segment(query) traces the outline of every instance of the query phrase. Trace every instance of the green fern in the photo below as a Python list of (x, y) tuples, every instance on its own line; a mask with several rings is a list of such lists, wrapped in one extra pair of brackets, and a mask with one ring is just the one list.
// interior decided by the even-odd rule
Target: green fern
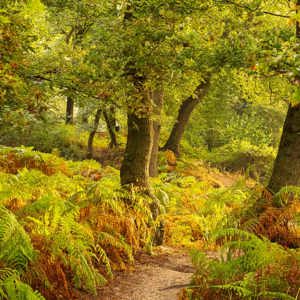
[(37, 291), (33, 291), (31, 287), (20, 280), (20, 278), (18, 274), (17, 273), (13, 273), (5, 279), (6, 280), (0, 281), (0, 299), (15, 300), (45, 300), (45, 298)]
[[(24, 295), (13, 287), (30, 291), (30, 287), (18, 281), (19, 276), (31, 282), (35, 285), (40, 286), (40, 277), (35, 275), (40, 272), (44, 280), (48, 282), (44, 292), (52, 294), (52, 284), (55, 279), (42, 268), (43, 261), (47, 265), (59, 268), (64, 282), (64, 293), (68, 297), (69, 284), (68, 280), (72, 279), (75, 287), (79, 288), (91, 293), (96, 293), (97, 288), (106, 282), (105, 276), (112, 277), (111, 260), (124, 268), (126, 263), (133, 263), (133, 254), (135, 250), (150, 243), (155, 226), (160, 222), (158, 218), (155, 222), (150, 209), (152, 198), (136, 193), (129, 195), (132, 199), (132, 205), (124, 204), (124, 192), (120, 187), (117, 170), (110, 168), (101, 168), (99, 164), (93, 161), (77, 162), (69, 162), (50, 154), (39, 153), (29, 148), (4, 148), (0, 146), (0, 204), (0, 208), (0, 294), (5, 298), (9, 288), (10, 298), (19, 297), (17, 293)], [(32, 270), (26, 270), (27, 265), (35, 256), (29, 237), (11, 211), (15, 212), (19, 222), (25, 226), (28, 233), (34, 242), (35, 247), (40, 250), (36, 266), (33, 261)], [(162, 191), (159, 204), (162, 212), (167, 196)], [(113, 250), (111, 256), (107, 256), (106, 249)], [(104, 266), (107, 272), (103, 275), (99, 272)], [(97, 182), (90, 176), (97, 174)], [(27, 299), (35, 299), (34, 295)]]
[(13, 214), (4, 207), (0, 206), (0, 260), (5, 266), (16, 269), (21, 271), (27, 268), (28, 262), (34, 258), (34, 251), (29, 237), (23, 228), (18, 222)]
[(51, 246), (51, 251), (53, 255), (59, 257), (66, 265), (70, 266), (74, 274), (73, 278), (75, 286), (95, 294), (98, 287), (104, 284), (106, 280), (95, 268), (93, 264), (93, 259), (97, 258), (94, 250), (96, 245), (92, 234), (88, 227), (84, 226), (75, 220), (78, 218), (79, 212), (77, 207), (71, 207), (67, 204), (63, 202), (58, 205), (51, 207), (45, 212), (43, 217), (38, 219), (31, 217), (27, 218), (36, 224), (34, 230), (49, 241)]
[(111, 234), (107, 232), (100, 232), (98, 235), (98, 240), (96, 241), (100, 244), (108, 245), (112, 246), (117, 249), (123, 250), (127, 256), (130, 262), (133, 262), (134, 260), (131, 247), (121, 238), (120, 237), (116, 237)]
[(2, 266), (0, 269), (0, 299), (29, 300), (35, 300), (44, 299), (38, 292), (34, 292), (31, 287), (24, 283), (20, 279), (20, 273), (26, 269), (29, 262), (33, 260), (35, 254), (29, 237), (23, 228), (18, 222), (13, 214), (4, 207), (0, 206), (0, 261)]
[(296, 271), (299, 266), (299, 253), (287, 250), (277, 244), (248, 232), (233, 228), (219, 230), (214, 236), (215, 240), (222, 244), (220, 252), (212, 259), (207, 258), (205, 254), (197, 251), (192, 251), (192, 261), (196, 267), (195, 282), (207, 294), (213, 299), (214, 295), (219, 295), (221, 290), (224, 299), (258, 299), (265, 297), (272, 299), (294, 299), (295, 289), (291, 289), (287, 277), (290, 263), (296, 264)]
[(107, 275), (111, 278), (113, 277), (113, 275), (111, 267), (110, 261), (105, 251), (101, 246), (97, 244), (94, 249), (95, 257), (97, 261), (104, 264), (106, 268)]

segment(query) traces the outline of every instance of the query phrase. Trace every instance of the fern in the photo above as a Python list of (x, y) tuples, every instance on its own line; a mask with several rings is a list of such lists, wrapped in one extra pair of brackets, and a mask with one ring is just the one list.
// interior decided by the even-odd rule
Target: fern
[(119, 194), (116, 191), (118, 184), (109, 178), (104, 178), (96, 184), (91, 185), (87, 190), (87, 203), (92, 203), (98, 206), (98, 207), (102, 207), (104, 211), (110, 210), (114, 213), (118, 215), (123, 215), (125, 211), (124, 208), (125, 208), (122, 202), (119, 198)]
[(21, 281), (19, 276), (17, 273), (13, 273), (3, 281), (0, 281), (0, 299), (15, 300), (45, 300), (45, 298), (37, 291), (33, 291), (31, 287)]
[(72, 244), (68, 249), (69, 253), (69, 258), (68, 258), (70, 266), (74, 273), (73, 279), (76, 287), (82, 288), (85, 290), (94, 294), (97, 292), (97, 287), (104, 285), (106, 283), (106, 279), (93, 267), (92, 260), (93, 255), (87, 250), (83, 252), (83, 248), (82, 245), (77, 245)]
[(31, 287), (24, 283), (20, 279), (20, 273), (26, 269), (29, 262), (33, 260), (35, 254), (29, 237), (23, 228), (18, 222), (13, 214), (5, 208), (0, 205), (0, 259), (1, 265), (6, 267), (0, 267), (0, 299), (9, 299), (20, 300), (24, 299), (33, 300), (44, 299), (38, 292), (34, 292)]
[[(150, 243), (155, 227), (159, 222), (159, 218), (155, 221), (152, 215), (150, 206), (153, 199), (137, 193), (129, 195), (132, 199), (131, 205), (124, 204), (124, 191), (120, 189), (118, 171), (112, 168), (101, 168), (99, 164), (93, 161), (76, 162), (66, 161), (53, 155), (40, 153), (28, 148), (5, 148), (0, 146), (0, 200), (0, 211), (0, 294), (5, 300), (9, 289), (11, 299), (23, 294), (17, 289), (34, 293), (30, 288), (20, 281), (19, 277), (41, 288), (46, 297), (53, 297), (55, 293), (56, 281), (64, 281), (59, 291), (68, 300), (72, 295), (72, 290), (69, 285), (70, 280), (76, 287), (95, 294), (98, 287), (104, 284), (107, 276), (112, 277), (112, 263), (116, 267), (126, 267), (124, 263), (132, 263), (134, 259), (133, 254), (136, 250)], [(158, 204), (162, 212), (168, 200), (166, 193), (161, 192)], [(31, 237), (35, 248), (39, 250), (36, 261), (27, 268), (28, 263), (36, 257), (28, 233)], [(12, 212), (16, 214), (20, 223), (26, 225), (26, 233)], [(39, 295), (31, 296), (27, 299), (36, 299)], [(101, 274), (104, 266), (106, 273)]]
[(70, 266), (74, 273), (73, 279), (76, 287), (81, 288), (93, 293), (96, 293), (97, 287), (103, 285), (106, 281), (104, 277), (94, 268), (93, 263), (95, 245), (93, 235), (88, 229), (88, 228), (75, 221), (79, 214), (78, 208), (70, 208), (66, 203), (62, 203), (59, 205), (54, 206), (44, 213), (43, 218), (37, 219), (31, 217), (27, 218), (35, 223), (35, 231), (46, 238), (51, 244), (51, 252), (62, 260), (66, 265)]
[(99, 261), (105, 265), (107, 274), (108, 274), (111, 279), (113, 276), (113, 275), (109, 259), (105, 251), (100, 245), (96, 245), (94, 251), (96, 255), (95, 258), (96, 256), (97, 261)]
[(21, 271), (27, 268), (28, 262), (34, 258), (34, 251), (29, 237), (22, 227), (18, 222), (13, 214), (5, 208), (0, 206), (0, 260), (7, 266)]
[(134, 262), (132, 261), (134, 260), (131, 247), (124, 241), (122, 239), (114, 237), (113, 235), (106, 232), (100, 232), (98, 235), (98, 243), (106, 245), (114, 246), (113, 247), (124, 251), (128, 258), (130, 262)]
[[(272, 243), (264, 238), (260, 238), (253, 234), (248, 232), (233, 228), (219, 230), (214, 237), (218, 242), (222, 244), (221, 253), (213, 259), (209, 259), (202, 253), (195, 251), (192, 254), (192, 260), (197, 270), (195, 277), (196, 282), (204, 289), (203, 293), (209, 294), (212, 298), (221, 291), (224, 293), (224, 299), (230, 299), (234, 295), (240, 299), (259, 299), (264, 296), (273, 299), (295, 299), (291, 297), (296, 293), (295, 288), (291, 289), (288, 282), (289, 276), (297, 276), (299, 273), (299, 259), (296, 252), (286, 250), (276, 243)], [(288, 265), (293, 263), (295, 268), (290, 275)], [(285, 293), (288, 289), (289, 293)]]
[(195, 266), (197, 270), (201, 270), (201, 272), (203, 272), (209, 268), (209, 261), (207, 258), (206, 254), (203, 252), (199, 251), (195, 249), (193, 249), (190, 253), (193, 265)]

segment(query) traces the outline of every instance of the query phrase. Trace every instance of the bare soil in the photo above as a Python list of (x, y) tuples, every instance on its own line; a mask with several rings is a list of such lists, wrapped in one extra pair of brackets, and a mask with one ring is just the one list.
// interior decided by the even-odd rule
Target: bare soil
[(133, 271), (127, 271), (116, 274), (113, 280), (106, 286), (100, 289), (97, 296), (84, 299), (95, 300), (174, 300), (178, 299), (180, 292), (185, 285), (189, 285), (194, 271), (190, 259), (189, 255), (180, 250), (166, 247), (159, 247), (153, 256), (143, 253), (139, 254)]

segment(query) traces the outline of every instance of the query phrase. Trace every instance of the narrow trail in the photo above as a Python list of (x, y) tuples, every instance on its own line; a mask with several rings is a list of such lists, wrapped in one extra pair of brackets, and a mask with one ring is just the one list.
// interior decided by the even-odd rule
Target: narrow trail
[(152, 256), (142, 253), (137, 259), (134, 270), (130, 272), (124, 272), (117, 274), (113, 280), (106, 286), (100, 289), (97, 297), (89, 298), (91, 300), (177, 300), (183, 285), (189, 285), (194, 270), (191, 263), (189, 255), (180, 250), (164, 247), (159, 247), (159, 253)]

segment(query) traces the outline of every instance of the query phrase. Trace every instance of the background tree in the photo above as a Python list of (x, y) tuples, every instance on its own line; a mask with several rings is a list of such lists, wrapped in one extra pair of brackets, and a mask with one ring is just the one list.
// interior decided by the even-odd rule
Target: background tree
[[(199, 49), (199, 56), (197, 61), (198, 67), (198, 71), (202, 76), (200, 85), (199, 83), (191, 95), (184, 99), (180, 105), (177, 116), (169, 136), (162, 150), (170, 150), (174, 152), (176, 156), (180, 156), (180, 143), (190, 118), (193, 112), (198, 105), (207, 95), (211, 88), (211, 77), (219, 73), (222, 69), (231, 68), (248, 68), (255, 63), (255, 52), (258, 51), (256, 46), (254, 32), (256, 26), (251, 13), (245, 13), (240, 19), (238, 16), (240, 12), (227, 7), (221, 6), (215, 6), (209, 12), (209, 17), (214, 16), (216, 22), (209, 28), (208, 37), (210, 41), (208, 48), (206, 42), (204, 47)], [(252, 32), (247, 31), (248, 28), (252, 28)], [(221, 29), (218, 28), (220, 22), (222, 25)]]
[(46, 106), (43, 95), (43, 87), (35, 82), (28, 80), (28, 75), (31, 63), (30, 56), (33, 51), (33, 45), (36, 39), (38, 38), (34, 31), (34, 27), (28, 18), (28, 12), (26, 8), (25, 2), (21, 1), (14, 3), (10, 1), (4, 1), (2, 5), (0, 21), (1, 32), (0, 39), (0, 74), (1, 78), (0, 85), (0, 111), (1, 125), (2, 129), (17, 128), (21, 130), (24, 125), (32, 119), (39, 118)]

